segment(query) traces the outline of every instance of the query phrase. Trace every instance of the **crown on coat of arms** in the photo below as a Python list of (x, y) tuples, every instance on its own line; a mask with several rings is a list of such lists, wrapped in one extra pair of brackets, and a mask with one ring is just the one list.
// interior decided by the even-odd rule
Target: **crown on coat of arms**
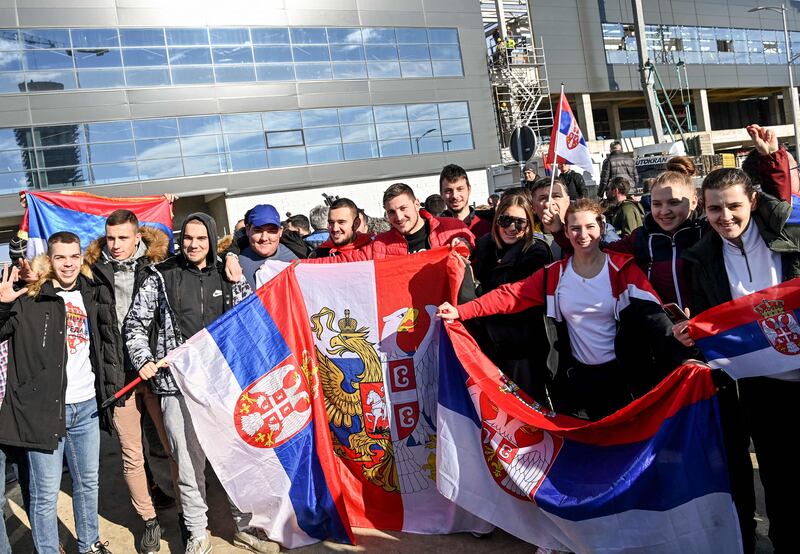
[(755, 312), (759, 314), (764, 319), (777, 316), (783, 314), (785, 311), (784, 306), (785, 302), (782, 300), (771, 300), (765, 299), (753, 308)]
[(357, 320), (350, 317), (350, 310), (345, 308), (344, 313), (344, 317), (338, 321), (338, 325), (340, 332), (345, 333), (353, 333), (357, 331), (358, 325)]

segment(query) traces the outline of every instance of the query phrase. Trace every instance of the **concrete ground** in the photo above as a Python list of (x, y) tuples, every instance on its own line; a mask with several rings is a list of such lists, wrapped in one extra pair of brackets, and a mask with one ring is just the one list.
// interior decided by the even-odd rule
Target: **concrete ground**
[[(433, 554), (455, 552), (462, 554), (491, 553), (515, 554), (532, 552), (532, 546), (498, 529), (489, 538), (477, 539), (468, 534), (429, 536), (359, 529), (355, 531), (360, 545), (356, 547), (325, 543), (294, 550), (298, 554), (310, 554), (334, 552), (378, 552), (382, 554), (408, 553)], [(134, 554), (144, 525), (133, 510), (121, 472), (122, 463), (117, 440), (104, 433), (101, 445), (100, 507), (101, 540), (108, 541), (110, 550), (115, 554)], [(215, 553), (246, 552), (231, 545), (234, 528), (223, 490), (209, 470), (209, 523)], [(26, 554), (33, 551), (28, 520), (23, 509), (19, 487), (16, 483), (8, 483), (6, 525), (14, 553)], [(69, 476), (65, 472), (59, 499), (60, 538), (68, 554), (77, 552), (71, 501)], [(158, 513), (163, 532), (161, 554), (184, 552), (177, 525), (177, 516), (174, 508)], [(759, 515), (757, 554), (767, 554), (773, 551), (767, 537), (768, 523), (765, 516)], [(167, 463), (164, 459), (151, 458), (153, 470), (163, 489), (170, 492)], [(759, 514), (764, 514), (763, 491), (757, 478), (757, 509)]]

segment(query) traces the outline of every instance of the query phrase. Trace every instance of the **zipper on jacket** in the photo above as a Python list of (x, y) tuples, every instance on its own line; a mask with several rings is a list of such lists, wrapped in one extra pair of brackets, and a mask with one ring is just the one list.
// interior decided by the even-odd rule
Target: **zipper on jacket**
[[(64, 378), (66, 373), (67, 357), (67, 334), (68, 330), (67, 323), (66, 307), (65, 305), (64, 328), (64, 343), (62, 355), (62, 370), (60, 373), (60, 379), (59, 396), (64, 388)], [(59, 413), (59, 421), (64, 420), (65, 404), (65, 395), (64, 398), (63, 406), (60, 406)], [(58, 400), (57, 403), (62, 401)]]
[(201, 321), (204, 327), (206, 326), (204, 310), (204, 283), (202, 275), (200, 277), (200, 299), (201, 317)]
[(49, 312), (45, 314), (45, 318), (43, 334), (42, 343), (43, 350), (46, 346), (47, 333), (49, 324), (50, 313)]
[(672, 238), (672, 272), (673, 282), (675, 290), (677, 303), (679, 307), (684, 308), (681, 295), (677, 273), (677, 248), (674, 236)]
[(747, 256), (746, 252), (743, 246), (741, 246), (740, 249), (742, 254), (745, 261), (748, 272), (750, 282), (752, 283), (753, 279), (751, 269), (749, 264), (749, 260)]

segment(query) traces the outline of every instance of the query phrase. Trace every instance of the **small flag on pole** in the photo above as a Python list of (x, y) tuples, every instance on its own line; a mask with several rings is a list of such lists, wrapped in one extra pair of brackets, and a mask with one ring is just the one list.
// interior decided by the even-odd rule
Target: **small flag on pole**
[(567, 163), (579, 167), (584, 171), (590, 173), (594, 181), (599, 182), (599, 175), (591, 157), (590, 151), (575, 117), (566, 98), (562, 84), (559, 104), (555, 116), (555, 124), (552, 131), (549, 149), (545, 157), (545, 164), (550, 165), (557, 163)]

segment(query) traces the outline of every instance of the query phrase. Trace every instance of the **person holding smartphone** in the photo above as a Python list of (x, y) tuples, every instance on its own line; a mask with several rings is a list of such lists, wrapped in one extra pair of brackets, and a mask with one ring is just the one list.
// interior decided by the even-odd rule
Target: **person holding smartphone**
[(552, 398), (555, 410), (592, 420), (603, 418), (633, 401), (632, 383), (642, 382), (641, 373), (653, 384), (690, 356), (671, 336), (672, 325), (663, 310), (657, 295), (631, 256), (601, 250), (600, 243), (604, 225), (601, 206), (593, 200), (579, 199), (565, 213), (566, 229), (574, 254), (567, 259), (548, 265), (523, 280), (501, 286), (487, 294), (457, 307), (444, 303), (438, 309), (438, 316), (446, 320), (467, 320), (499, 314), (513, 314), (537, 306), (544, 306), (546, 333), (548, 340), (547, 367), (553, 378)]
[[(683, 269), (684, 262), (681, 256), (685, 250), (696, 244), (707, 228), (705, 221), (697, 214), (698, 199), (691, 177), (694, 172), (694, 167), (689, 158), (683, 158), (689, 163), (682, 163), (673, 158), (670, 165), (674, 170), (663, 171), (651, 186), (651, 211), (645, 218), (643, 224), (624, 238), (604, 245), (606, 250), (633, 255), (638, 266), (643, 271), (664, 303), (677, 303), (682, 308), (689, 306), (688, 302), (691, 298), (689, 277)], [(542, 215), (543, 222), (552, 230), (554, 238), (564, 251), (571, 251), (571, 246), (563, 230), (562, 215), (557, 204)]]

